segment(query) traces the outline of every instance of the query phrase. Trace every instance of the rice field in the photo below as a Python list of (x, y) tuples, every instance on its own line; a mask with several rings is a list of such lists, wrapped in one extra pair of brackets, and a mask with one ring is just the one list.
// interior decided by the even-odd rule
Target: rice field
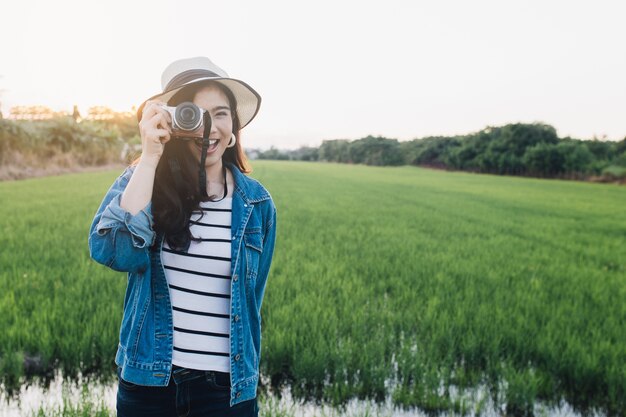
[[(274, 261), (263, 306), (262, 391), (280, 392), (287, 386), (294, 398), (338, 406), (354, 399), (373, 400), (427, 413), (484, 414), (487, 404), (508, 415), (532, 415), (537, 403), (559, 406), (565, 401), (578, 412), (623, 415), (626, 409), (626, 188), (610, 185), (447, 172), (410, 167), (388, 168), (300, 162), (255, 161), (253, 174), (270, 190), (278, 209), (278, 235)], [(114, 272), (88, 259), (87, 230), (101, 199), (120, 171), (108, 171), (0, 183), (0, 304), (0, 371), (6, 392), (16, 388), (36, 374), (61, 370), (66, 375), (89, 374), (105, 382), (114, 380), (113, 366), (126, 282), (124, 274)]]

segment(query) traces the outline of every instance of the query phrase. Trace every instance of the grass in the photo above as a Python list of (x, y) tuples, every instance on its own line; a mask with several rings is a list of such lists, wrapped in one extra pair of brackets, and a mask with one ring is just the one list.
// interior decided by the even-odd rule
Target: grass
[[(512, 415), (530, 415), (538, 401), (553, 405), (565, 400), (580, 412), (595, 410), (614, 416), (626, 411), (626, 252), (626, 193), (622, 186), (444, 172), (411, 167), (389, 168), (294, 162), (256, 162), (254, 175), (270, 189), (278, 208), (278, 238), (274, 262), (263, 307), (263, 346), (261, 369), (275, 388), (288, 385), (294, 397), (340, 405), (353, 398), (383, 400), (389, 395), (397, 406), (470, 414), (476, 410), (460, 394), (483, 387), (497, 406)], [(23, 365), (25, 357), (42, 369), (62, 368), (65, 374), (90, 373), (111, 379), (126, 278), (89, 260), (86, 233), (97, 206), (119, 170), (0, 183), (0, 285), (9, 291), (0, 292), (0, 368), (7, 384), (19, 384), (29, 371)]]

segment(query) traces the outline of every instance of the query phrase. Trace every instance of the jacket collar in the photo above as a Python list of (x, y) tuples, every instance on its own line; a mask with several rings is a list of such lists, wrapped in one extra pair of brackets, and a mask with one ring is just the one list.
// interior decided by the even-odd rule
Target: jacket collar
[(238, 193), (246, 203), (251, 204), (270, 199), (270, 195), (259, 182), (243, 174), (236, 165), (230, 163), (226, 163), (227, 168), (231, 171), (235, 182), (235, 188), (234, 193)]

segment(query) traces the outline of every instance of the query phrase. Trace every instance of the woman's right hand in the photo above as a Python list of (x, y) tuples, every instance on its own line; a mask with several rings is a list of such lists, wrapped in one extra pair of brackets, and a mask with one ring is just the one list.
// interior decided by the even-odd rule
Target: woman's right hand
[(164, 146), (171, 138), (171, 117), (169, 113), (160, 106), (166, 103), (155, 101), (148, 101), (144, 107), (141, 119), (139, 123), (139, 128), (142, 141), (142, 148), (141, 161), (149, 164), (156, 168), (163, 152)]

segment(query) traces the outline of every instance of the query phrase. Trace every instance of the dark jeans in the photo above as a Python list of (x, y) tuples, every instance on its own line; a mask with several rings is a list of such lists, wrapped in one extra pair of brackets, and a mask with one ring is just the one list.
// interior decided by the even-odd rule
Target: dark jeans
[(258, 407), (256, 398), (242, 402), (230, 408), (230, 374), (221, 372), (193, 370), (174, 366), (168, 387), (141, 386), (125, 381), (120, 377), (120, 368), (118, 368), (117, 417), (184, 417), (204, 416), (258, 417)]

